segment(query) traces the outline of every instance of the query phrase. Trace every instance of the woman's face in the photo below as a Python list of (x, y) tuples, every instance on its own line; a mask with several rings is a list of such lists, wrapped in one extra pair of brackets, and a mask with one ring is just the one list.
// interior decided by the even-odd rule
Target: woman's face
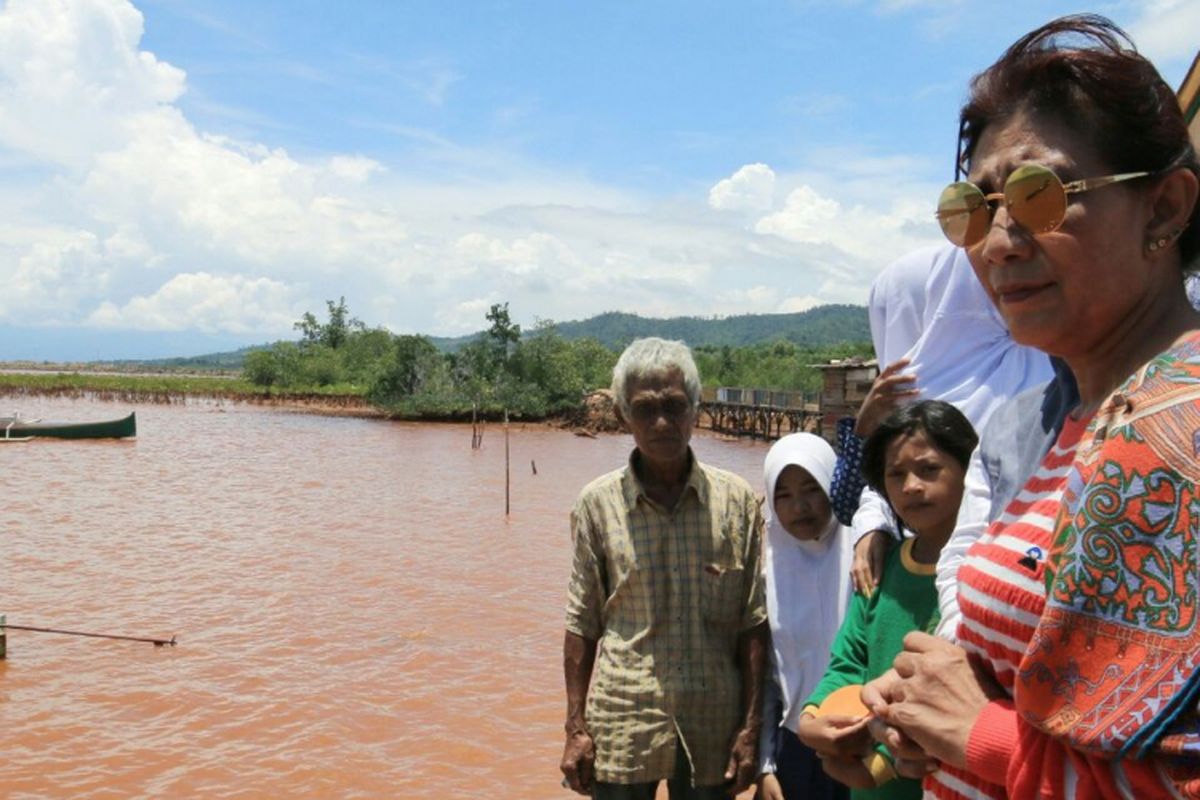
[(804, 541), (817, 539), (828, 528), (832, 514), (830, 502), (824, 490), (808, 471), (796, 465), (789, 465), (781, 473), (775, 483), (773, 502), (776, 517), (784, 529), (795, 538)]
[[(1143, 266), (1142, 251), (1150, 211), (1135, 181), (1071, 195), (1063, 223), (1057, 231), (1034, 236), (1012, 220), (1001, 204), (984, 239), (967, 251), (974, 270), (1017, 341), (1065, 358), (1102, 349), (1108, 337), (1119, 335), (1122, 321), (1155, 290), (1150, 272)], [(1022, 164), (1035, 163), (1050, 167), (1064, 183), (1112, 174), (1115, 170), (1103, 163), (1085, 138), (1055, 118), (1019, 112), (1007, 121), (994, 123), (984, 130), (973, 155), (969, 179), (986, 193), (1001, 192), (1008, 176)]]

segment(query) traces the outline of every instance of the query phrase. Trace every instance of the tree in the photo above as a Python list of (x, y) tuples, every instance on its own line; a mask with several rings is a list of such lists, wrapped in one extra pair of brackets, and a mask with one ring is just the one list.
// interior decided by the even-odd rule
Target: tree
[(397, 338), (384, 328), (372, 328), (359, 331), (352, 331), (344, 343), (337, 351), (341, 360), (346, 379), (357, 386), (368, 386), (372, 384), (380, 370), (385, 368), (393, 352)]
[(242, 367), (242, 374), (244, 379), (256, 386), (269, 387), (279, 382), (281, 376), (278, 361), (272, 350), (255, 350), (246, 354)]
[(365, 324), (356, 318), (350, 317), (343, 295), (336, 304), (331, 300), (326, 301), (329, 318), (327, 323), (321, 324), (311, 312), (305, 312), (301, 319), (293, 327), (302, 333), (301, 344), (307, 346), (320, 344), (335, 350), (344, 345), (352, 333), (365, 330)]
[(507, 364), (513, 348), (520, 343), (521, 335), (520, 326), (511, 322), (507, 301), (503, 304), (493, 304), (485, 317), (491, 324), (487, 332), (487, 336), (491, 341), (502, 364)]
[(370, 388), (369, 395), (373, 401), (391, 405), (399, 400), (417, 395), (424, 387), (428, 379), (437, 372), (443, 361), (441, 354), (428, 338), (421, 336), (400, 336), (395, 338), (389, 359), (384, 362)]

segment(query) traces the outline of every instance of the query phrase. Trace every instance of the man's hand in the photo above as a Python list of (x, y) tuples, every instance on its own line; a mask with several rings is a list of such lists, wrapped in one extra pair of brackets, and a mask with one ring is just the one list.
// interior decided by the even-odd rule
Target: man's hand
[(774, 773), (764, 773), (759, 778), (755, 796), (755, 800), (785, 800), (782, 788)]
[(886, 417), (900, 406), (903, 400), (918, 395), (919, 391), (915, 386), (916, 376), (900, 372), (910, 363), (907, 359), (901, 359), (886, 366), (873, 383), (857, 414), (854, 432), (861, 438), (868, 438)]
[(833, 714), (819, 717), (804, 713), (800, 719), (798, 733), (799, 738), (822, 757), (860, 759), (869, 753), (871, 746), (871, 738), (866, 726), (870, 716), (857, 717)]
[(586, 726), (585, 709), (587, 693), (598, 643), (567, 630), (564, 635), (563, 658), (567, 700), (567, 709), (565, 726), (566, 740), (560, 768), (565, 777), (563, 785), (580, 794), (590, 795), (594, 780), (595, 744)]
[(566, 786), (577, 793), (587, 796), (591, 796), (594, 780), (594, 771), (595, 751), (592, 737), (585, 729), (568, 734), (560, 767), (565, 777)]
[(826, 774), (838, 782), (852, 789), (870, 789), (875, 787), (875, 782), (869, 770), (859, 758), (842, 758), (831, 756), (821, 756), (821, 765)]
[(875, 530), (866, 534), (855, 544), (851, 572), (851, 576), (855, 591), (868, 597), (872, 595), (880, 580), (887, 555), (892, 543), (892, 538), (885, 530)]
[(757, 770), (758, 743), (760, 731), (756, 728), (742, 727), (735, 736), (731, 748), (727, 769), (724, 778), (733, 785), (729, 794), (736, 796), (753, 785)]

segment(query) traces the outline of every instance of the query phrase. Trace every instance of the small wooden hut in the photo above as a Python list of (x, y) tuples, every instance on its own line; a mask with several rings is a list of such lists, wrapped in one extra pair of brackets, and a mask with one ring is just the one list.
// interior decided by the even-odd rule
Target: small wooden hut
[(836, 441), (836, 424), (838, 419), (848, 416), (855, 416), (879, 372), (877, 361), (873, 359), (850, 358), (813, 366), (822, 371), (823, 380), (820, 400), (821, 420), (820, 429), (822, 436), (832, 443)]

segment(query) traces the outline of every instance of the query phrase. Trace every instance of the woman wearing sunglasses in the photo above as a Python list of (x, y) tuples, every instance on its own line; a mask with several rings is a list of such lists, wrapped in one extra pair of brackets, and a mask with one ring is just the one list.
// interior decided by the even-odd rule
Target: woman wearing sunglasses
[[(936, 215), (948, 239), (965, 250), (978, 277), (1018, 342), (1039, 348), (1069, 366), (1081, 399), (1066, 415), (1056, 439), (1015, 497), (992, 521), (958, 570), (958, 645), (911, 633), (891, 672), (863, 691), (878, 718), (873, 726), (910, 774), (930, 773), (926, 786), (937, 797), (1200, 797), (1200, 353), (1200, 317), (1187, 302), (1182, 276), (1200, 251), (1197, 158), (1174, 94), (1123, 32), (1106, 19), (1090, 15), (1061, 18), (1023, 37), (973, 82), (962, 115), (958, 166), (967, 173), (941, 193)], [(1030, 419), (1006, 431), (1014, 453), (1039, 432), (1039, 419)]]

